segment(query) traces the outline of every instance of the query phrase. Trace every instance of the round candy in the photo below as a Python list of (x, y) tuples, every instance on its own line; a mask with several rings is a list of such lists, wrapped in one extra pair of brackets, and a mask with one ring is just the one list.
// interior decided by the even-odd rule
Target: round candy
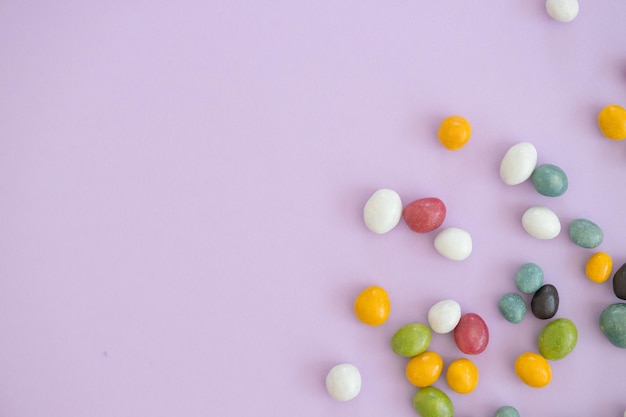
[(624, 264), (616, 271), (614, 275), (612, 285), (613, 283), (613, 289), (614, 293), (617, 297), (621, 299), (626, 300), (626, 264)]
[(523, 142), (512, 146), (506, 153), (501, 162), (500, 169), (500, 176), (503, 182), (508, 185), (517, 185), (527, 180), (532, 175), (537, 163), (537, 150), (531, 143)]
[(354, 312), (357, 318), (362, 322), (368, 325), (374, 326), (378, 326), (384, 323), (388, 318), (390, 311), (390, 300), (386, 290), (378, 286), (371, 286), (364, 289), (357, 297), (354, 303)]
[(434, 241), (435, 248), (440, 254), (449, 259), (458, 261), (466, 259), (472, 253), (472, 240), (470, 235), (467, 231), (454, 227), (450, 227), (438, 233)]
[(364, 207), (363, 215), (365, 224), (368, 229), (375, 233), (382, 234), (386, 233), (393, 229), (398, 224), (402, 214), (402, 202), (399, 195), (394, 190), (388, 189), (379, 189), (369, 198)]
[(612, 259), (609, 255), (603, 252), (597, 252), (591, 255), (586, 264), (585, 269), (585, 273), (588, 279), (593, 282), (600, 283), (605, 282), (610, 276), (612, 269), (613, 264)]
[(461, 307), (456, 301), (448, 299), (447, 300), (443, 300), (436, 303), (431, 307), (428, 313), (428, 321), (432, 330), (436, 333), (445, 334), (453, 331), (459, 322), (461, 317)]
[(430, 344), (432, 335), (428, 326), (420, 323), (411, 323), (402, 327), (392, 336), (391, 343), (392, 350), (398, 355), (406, 357), (413, 357), (426, 351)]
[(621, 348), (626, 348), (626, 303), (616, 303), (611, 305), (610, 305), (604, 309), (600, 316), (600, 326), (601, 330), (607, 339), (615, 346)]
[(495, 414), (494, 417), (520, 417), (518, 410), (511, 406), (503, 406), (498, 409)]
[(543, 284), (544, 275), (542, 269), (537, 264), (531, 263), (526, 263), (519, 268), (516, 273), (515, 278), (517, 288), (521, 293), (531, 294), (537, 291)]
[(603, 232), (599, 226), (592, 222), (586, 219), (576, 219), (569, 224), (568, 231), (570, 239), (577, 245), (584, 248), (594, 248), (600, 245), (603, 240)]
[(507, 293), (500, 298), (498, 305), (499, 310), (502, 315), (505, 319), (511, 323), (517, 323), (521, 322), (525, 315), (527, 310), (525, 301), (519, 294), (513, 293)]
[(577, 329), (575, 325), (571, 320), (564, 318), (559, 318), (547, 324), (541, 332), (538, 339), (538, 347), (541, 354), (548, 360), (560, 360), (567, 356), (575, 347), (577, 343), (578, 335)]
[(518, 357), (515, 362), (515, 371), (518, 377), (526, 384), (535, 388), (540, 388), (546, 386), (550, 383), (552, 375), (550, 364), (548, 362), (543, 356), (533, 352), (526, 352)]
[(577, 0), (546, 0), (546, 4), (545, 4), (548, 15), (557, 21), (566, 23), (571, 21), (575, 19), (578, 14), (579, 10), (579, 4)]
[(478, 369), (474, 363), (468, 359), (464, 358), (453, 360), (448, 367), (446, 375), (446, 380), (451, 389), (460, 394), (466, 394), (471, 392), (477, 387), (479, 375)]
[(469, 141), (471, 134), (471, 127), (468, 121), (464, 118), (460, 116), (449, 116), (442, 121), (438, 130), (438, 138), (441, 144), (448, 150), (457, 150), (461, 148)]
[(620, 106), (615, 104), (611, 104), (603, 108), (598, 115), (598, 125), (603, 135), (612, 140), (621, 140), (626, 139), (626, 110)]
[(454, 329), (454, 339), (457, 346), (463, 353), (471, 355), (478, 354), (485, 350), (489, 341), (489, 333), (488, 328), (485, 322), (478, 314), (472, 313), (467, 313), (461, 317), (459, 322)]
[(553, 317), (558, 310), (559, 302), (559, 295), (556, 287), (550, 284), (546, 284), (536, 291), (531, 300), (531, 310), (534, 316), (540, 319), (549, 319)]
[(432, 197), (415, 200), (406, 206), (403, 211), (403, 217), (406, 223), (411, 230), (418, 233), (426, 233), (437, 229), (444, 221), (446, 214), (446, 206), (440, 199)]
[(406, 370), (406, 376), (410, 383), (418, 387), (425, 387), (434, 384), (439, 377), (443, 369), (443, 360), (440, 355), (435, 352), (430, 351), (426, 351), (414, 357), (407, 363)]
[(353, 364), (339, 364), (332, 368), (327, 375), (326, 380), (326, 388), (331, 397), (339, 401), (347, 401), (356, 397), (359, 393), (361, 389), (361, 376), (359, 370)]
[(437, 388), (429, 385), (428, 387), (420, 388), (413, 398), (413, 406), (416, 412), (422, 417), (453, 417), (454, 413), (453, 405), (449, 397), (444, 392)]
[(561, 228), (560, 220), (554, 212), (545, 206), (534, 206), (525, 211), (522, 217), (522, 225), (526, 232), (535, 238), (544, 240), (549, 239), (553, 239), (559, 235)]
[(536, 190), (541, 194), (545, 196), (554, 197), (563, 195), (566, 191), (568, 187), (568, 179), (564, 171), (556, 165), (548, 164), (542, 164), (535, 169), (531, 177), (531, 180)]

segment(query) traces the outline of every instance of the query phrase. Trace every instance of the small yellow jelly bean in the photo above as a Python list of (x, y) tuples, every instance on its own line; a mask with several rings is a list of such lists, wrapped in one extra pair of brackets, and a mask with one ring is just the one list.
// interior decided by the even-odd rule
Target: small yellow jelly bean
[(612, 258), (607, 254), (603, 252), (597, 252), (590, 256), (586, 264), (585, 273), (588, 279), (593, 282), (600, 283), (605, 282), (609, 278), (612, 271)]
[(453, 361), (448, 367), (446, 378), (447, 382), (451, 389), (460, 394), (466, 394), (472, 392), (476, 387), (478, 383), (479, 372), (475, 364), (468, 359), (464, 358), (460, 358)]
[(374, 326), (378, 326), (384, 323), (388, 318), (390, 311), (390, 300), (386, 290), (378, 286), (371, 286), (364, 289), (357, 297), (354, 304), (354, 311), (357, 318), (362, 322), (368, 325)]
[(438, 130), (438, 139), (445, 148), (449, 150), (457, 150), (461, 148), (469, 141), (471, 134), (471, 127), (469, 121), (460, 116), (449, 116), (442, 121)]
[(614, 104), (610, 104), (603, 108), (598, 115), (598, 124), (603, 135), (612, 140), (621, 140), (626, 139), (626, 109)]
[(520, 355), (515, 362), (515, 371), (519, 378), (526, 384), (535, 388), (540, 388), (549, 384), (552, 377), (552, 373), (550, 365), (546, 359), (539, 354), (532, 352), (527, 352)]
[(431, 385), (437, 381), (443, 369), (443, 361), (440, 355), (435, 352), (430, 351), (426, 351), (414, 357), (407, 363), (406, 370), (406, 376), (410, 383), (418, 387), (425, 387)]

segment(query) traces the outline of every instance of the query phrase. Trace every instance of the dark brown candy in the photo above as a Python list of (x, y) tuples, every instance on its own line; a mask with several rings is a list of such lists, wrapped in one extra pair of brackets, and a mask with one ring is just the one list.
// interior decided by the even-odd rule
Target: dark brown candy
[(559, 296), (556, 287), (550, 284), (546, 284), (539, 288), (534, 294), (531, 301), (531, 310), (534, 316), (540, 319), (550, 319), (556, 314), (559, 304)]
[(613, 290), (616, 296), (621, 299), (626, 300), (626, 264), (623, 264), (615, 273), (613, 279)]

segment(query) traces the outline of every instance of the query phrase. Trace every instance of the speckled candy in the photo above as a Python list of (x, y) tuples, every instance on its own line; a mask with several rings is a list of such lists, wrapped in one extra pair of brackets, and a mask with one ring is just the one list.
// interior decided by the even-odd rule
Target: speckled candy
[(424, 352), (427, 350), (430, 344), (432, 335), (429, 327), (421, 323), (411, 323), (402, 327), (392, 336), (391, 343), (392, 350), (398, 355), (406, 357), (412, 357)]
[(416, 412), (422, 417), (453, 417), (454, 413), (453, 405), (451, 400), (444, 392), (437, 388), (432, 386), (420, 388), (413, 398), (413, 406)]
[(441, 226), (446, 216), (446, 206), (440, 199), (432, 197), (415, 200), (407, 205), (403, 211), (403, 217), (405, 222), (412, 231), (419, 233), (426, 233), (434, 230)]
[(569, 223), (568, 230), (569, 236), (573, 243), (584, 248), (594, 248), (598, 246), (602, 243), (604, 235), (600, 227), (596, 224), (586, 219), (576, 219)]
[(485, 350), (489, 341), (489, 333), (488, 328), (485, 322), (478, 314), (472, 313), (467, 313), (461, 317), (460, 321), (454, 329), (454, 339), (457, 346), (461, 352), (470, 355), (479, 354)]
[(537, 291), (543, 284), (544, 274), (542, 269), (537, 264), (531, 263), (526, 263), (519, 268), (516, 273), (515, 278), (517, 288), (521, 293), (531, 294)]
[(511, 406), (503, 406), (498, 409), (495, 414), (494, 417), (520, 417), (518, 410)]
[(614, 293), (618, 298), (626, 300), (626, 264), (624, 264), (615, 272), (612, 283), (613, 285), (613, 289)]
[(600, 316), (599, 322), (601, 330), (608, 340), (615, 346), (621, 348), (626, 348), (626, 303), (615, 303), (604, 309)]
[(498, 305), (499, 310), (503, 317), (508, 321), (512, 323), (518, 323), (522, 321), (525, 315), (527, 310), (525, 301), (519, 294), (513, 293), (507, 293), (500, 298)]
[(559, 295), (555, 285), (547, 284), (538, 289), (533, 296), (531, 302), (531, 310), (534, 316), (540, 319), (549, 319), (553, 317), (558, 310), (559, 304)]
[(545, 196), (554, 197), (563, 195), (566, 191), (568, 187), (568, 178), (564, 171), (558, 166), (550, 164), (543, 164), (537, 167), (536, 167), (531, 177), (531, 180), (536, 190), (541, 194)]
[(576, 346), (578, 338), (578, 333), (575, 324), (570, 320), (566, 318), (559, 318), (547, 324), (541, 332), (538, 338), (538, 347), (541, 354), (548, 360), (560, 360), (567, 356)]

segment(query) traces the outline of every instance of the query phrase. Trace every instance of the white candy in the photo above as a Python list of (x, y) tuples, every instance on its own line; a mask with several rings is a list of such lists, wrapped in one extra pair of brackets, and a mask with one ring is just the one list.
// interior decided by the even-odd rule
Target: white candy
[(466, 231), (459, 228), (450, 227), (440, 232), (435, 238), (434, 243), (435, 248), (440, 254), (449, 259), (458, 261), (466, 259), (472, 253), (472, 240), (470, 234)]
[(332, 368), (327, 375), (326, 380), (326, 387), (331, 397), (339, 401), (348, 401), (354, 398), (359, 394), (361, 387), (361, 376), (359, 371), (353, 364), (339, 364)]
[(527, 180), (532, 175), (537, 163), (537, 149), (530, 143), (526, 142), (522, 142), (511, 147), (506, 153), (501, 161), (500, 170), (500, 176), (504, 183), (508, 185), (517, 185)]
[(579, 11), (579, 5), (578, 0), (546, 0), (546, 10), (550, 17), (560, 22), (564, 22), (565, 23), (570, 22), (575, 19)]
[(382, 234), (389, 232), (399, 223), (402, 213), (403, 206), (399, 195), (394, 191), (390, 189), (379, 189), (369, 198), (365, 205), (363, 214), (365, 223), (368, 229), (375, 233)]
[(561, 228), (560, 220), (554, 212), (545, 206), (534, 206), (525, 211), (522, 217), (522, 224), (524, 229), (532, 236), (538, 239), (552, 239), (559, 235)]
[(444, 334), (452, 332), (459, 322), (461, 317), (461, 307), (455, 300), (442, 300), (433, 305), (428, 312), (428, 321), (431, 328), (435, 333)]

